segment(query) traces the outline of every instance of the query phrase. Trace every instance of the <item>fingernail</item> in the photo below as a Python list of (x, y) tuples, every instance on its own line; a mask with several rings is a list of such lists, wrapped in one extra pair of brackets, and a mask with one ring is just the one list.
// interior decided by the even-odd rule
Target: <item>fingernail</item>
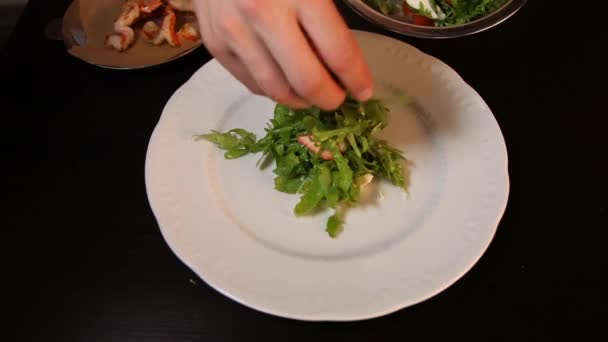
[(359, 93), (357, 97), (359, 99), (357, 100), (364, 101), (369, 100), (373, 95), (373, 88), (371, 87), (369, 87)]

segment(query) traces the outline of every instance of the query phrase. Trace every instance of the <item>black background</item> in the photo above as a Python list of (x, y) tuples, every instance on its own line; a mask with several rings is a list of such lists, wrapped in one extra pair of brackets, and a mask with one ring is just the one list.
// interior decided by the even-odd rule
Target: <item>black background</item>
[(307, 341), (318, 336), (359, 341), (417, 338), (449, 340), (457, 336), (480, 337), (489, 340), (542, 340), (579, 335), (600, 327), (606, 316), (603, 273), (608, 269), (603, 231), (608, 230), (608, 121), (606, 76), (607, 44), (599, 8), (585, 15), (558, 2), (532, 0), (516, 15), (496, 28), (470, 37), (437, 41), (401, 37), (372, 27), (340, 3), (339, 7), (352, 28), (374, 31), (400, 38), (449, 64), (480, 93), (492, 109), (506, 138), (510, 161), (511, 191), (509, 204), (494, 241), (480, 262), (452, 287), (428, 301), (379, 319), (349, 323), (312, 323), (282, 319), (257, 312), (232, 301), (210, 288), (176, 258), (163, 240), (148, 204), (144, 184), (144, 162), (148, 140), (167, 100), (211, 56), (203, 49), (166, 66), (138, 72), (115, 72), (92, 67), (67, 55), (61, 43), (46, 41), (42, 33), (47, 21), (64, 13), (69, 1), (31, 0), (2, 56), (2, 135), (5, 204), (3, 250), (10, 262), (3, 286), (8, 305), (10, 341), (241, 341), (251, 338), (276, 338)]

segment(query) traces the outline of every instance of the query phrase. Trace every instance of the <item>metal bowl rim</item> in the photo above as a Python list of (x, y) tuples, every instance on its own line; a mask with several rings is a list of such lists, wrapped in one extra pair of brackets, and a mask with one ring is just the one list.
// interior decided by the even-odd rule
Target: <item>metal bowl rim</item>
[(468, 23), (443, 27), (428, 26), (424, 26), (407, 23), (385, 15), (373, 9), (362, 0), (343, 0), (347, 5), (362, 17), (376, 25), (394, 32), (415, 37), (435, 39), (454, 38), (461, 37), (481, 32), (491, 28), (503, 22), (509, 18), (525, 5), (528, 0), (508, 0), (502, 7), (486, 16), (477, 19)]

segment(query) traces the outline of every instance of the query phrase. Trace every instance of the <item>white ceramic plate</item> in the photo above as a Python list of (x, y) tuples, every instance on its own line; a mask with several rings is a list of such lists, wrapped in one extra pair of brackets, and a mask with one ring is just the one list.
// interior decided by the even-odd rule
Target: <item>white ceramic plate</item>
[(304, 320), (359, 320), (387, 314), (429, 298), (451, 285), (475, 264), (489, 245), (506, 206), (509, 186), (505, 143), (491, 111), (478, 94), (445, 64), (402, 42), (370, 33), (355, 32), (376, 79), (378, 98), (401, 90), (418, 100), (416, 105), (391, 104), (391, 124), (383, 133), (392, 144), (403, 150), (412, 162), (409, 197), (404, 191), (383, 183), (378, 185), (384, 196), (349, 211), (344, 231), (337, 239), (330, 239), (323, 230), (327, 212), (310, 218), (295, 218), (291, 212), (299, 196), (275, 192), (271, 168), (262, 172), (255, 165), (259, 155), (230, 161), (222, 159), (222, 152), (207, 142), (193, 142), (193, 136), (213, 129), (224, 130), (239, 127), (261, 133), (275, 106), (268, 100), (252, 95), (214, 60), (202, 67), (169, 101), (150, 141), (146, 163), (146, 183), (149, 200), (164, 237), (176, 255), (205, 281), (223, 294), (245, 305), (270, 314)]

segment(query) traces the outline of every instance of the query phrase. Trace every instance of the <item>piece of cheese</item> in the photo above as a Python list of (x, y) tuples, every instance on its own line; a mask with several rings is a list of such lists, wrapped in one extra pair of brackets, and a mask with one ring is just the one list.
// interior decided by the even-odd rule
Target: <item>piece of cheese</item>
[(441, 20), (445, 19), (445, 15), (441, 9), (438, 5), (433, 5), (430, 0), (406, 0), (407, 4), (411, 7), (415, 9), (420, 11), (422, 7), (424, 12), (430, 14), (432, 19), (437, 19)]
[(371, 174), (366, 174), (357, 178), (356, 183), (359, 187), (360, 189), (364, 187), (369, 184), (373, 180), (374, 176)]

